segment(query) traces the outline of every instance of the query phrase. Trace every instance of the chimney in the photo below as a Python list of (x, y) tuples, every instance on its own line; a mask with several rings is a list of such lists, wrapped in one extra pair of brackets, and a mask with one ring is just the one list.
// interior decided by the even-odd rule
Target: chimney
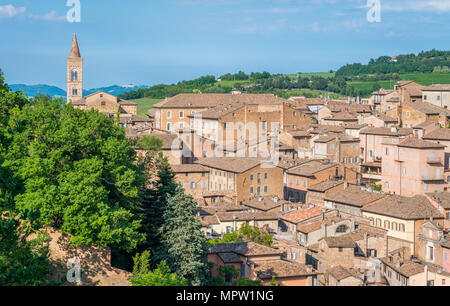
[(322, 238), (326, 238), (327, 236), (327, 230), (325, 222), (322, 222), (321, 230)]

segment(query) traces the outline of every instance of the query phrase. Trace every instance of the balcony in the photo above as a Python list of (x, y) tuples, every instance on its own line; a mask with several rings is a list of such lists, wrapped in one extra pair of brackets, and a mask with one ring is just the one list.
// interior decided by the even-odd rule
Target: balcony
[(444, 175), (439, 175), (441, 176), (424, 176), (422, 177), (422, 181), (427, 182), (440, 182), (445, 181)]
[(371, 173), (363, 173), (362, 176), (363, 179), (372, 180), (381, 181), (382, 178), (381, 174)]
[(427, 163), (431, 165), (442, 165), (443, 163), (443, 162), (442, 158), (438, 157), (437, 157), (433, 159), (431, 158), (427, 158)]

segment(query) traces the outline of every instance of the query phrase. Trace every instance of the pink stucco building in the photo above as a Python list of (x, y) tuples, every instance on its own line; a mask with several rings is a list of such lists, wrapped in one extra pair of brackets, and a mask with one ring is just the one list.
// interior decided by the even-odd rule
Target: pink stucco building
[(384, 139), (382, 153), (382, 180), (381, 180), (383, 191), (404, 196), (413, 196), (419, 194), (444, 191), (447, 190), (448, 184), (445, 175), (445, 150), (446, 146), (433, 142), (427, 141), (413, 137), (410, 137), (403, 140), (397, 139)]

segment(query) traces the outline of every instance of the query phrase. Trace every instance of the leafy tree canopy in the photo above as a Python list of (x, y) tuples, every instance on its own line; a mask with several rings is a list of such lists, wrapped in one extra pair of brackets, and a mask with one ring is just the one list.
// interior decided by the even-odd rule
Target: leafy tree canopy
[(155, 270), (150, 271), (150, 251), (145, 251), (141, 254), (137, 254), (134, 258), (134, 263), (133, 276), (130, 280), (133, 286), (187, 286), (187, 280), (179, 277), (177, 274), (171, 272), (165, 261), (163, 261), (159, 264)]
[(65, 104), (60, 100), (41, 99), (34, 101), (21, 109), (13, 108), (5, 134), (9, 144), (5, 154), (4, 166), (14, 174), (17, 187), (14, 194), (15, 208), (24, 216), (31, 212), (40, 211), (39, 221), (62, 231), (73, 235), (72, 242), (77, 245), (97, 244), (104, 246), (117, 246), (122, 249), (131, 250), (144, 240), (144, 235), (138, 232), (141, 223), (133, 214), (139, 204), (138, 192), (144, 186), (145, 178), (141, 171), (141, 166), (135, 164), (136, 154), (122, 128), (116, 126), (113, 120), (95, 111), (86, 111), (74, 109), (70, 104)]

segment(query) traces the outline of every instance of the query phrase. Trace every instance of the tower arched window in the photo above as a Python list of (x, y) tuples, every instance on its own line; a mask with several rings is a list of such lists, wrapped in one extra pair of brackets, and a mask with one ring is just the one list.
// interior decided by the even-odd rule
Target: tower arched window
[(78, 81), (78, 71), (76, 70), (72, 70), (72, 75), (71, 77), (72, 81)]
[(76, 88), (73, 88), (72, 93), (73, 96), (77, 96), (78, 94), (78, 92)]

